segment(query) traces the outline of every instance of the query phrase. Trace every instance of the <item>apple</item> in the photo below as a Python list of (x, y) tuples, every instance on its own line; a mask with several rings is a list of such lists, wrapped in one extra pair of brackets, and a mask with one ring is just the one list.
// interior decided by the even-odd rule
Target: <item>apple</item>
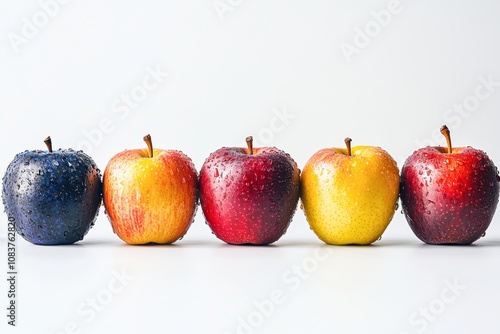
[(126, 150), (117, 154), (111, 158), (105, 169), (103, 179), (103, 194), (106, 213), (114, 231), (122, 240), (129, 244), (146, 244), (150, 243), (163, 244), (172, 243), (183, 237), (192, 223), (196, 212), (198, 196), (197, 191), (197, 172), (190, 158), (181, 152), (176, 150), (153, 149), (151, 137), (148, 133), (144, 139), (149, 149), (140, 149)]
[(328, 148), (320, 150), (309, 159), (304, 168), (301, 177), (301, 197), (302, 207), (311, 228), (320, 239), (328, 244), (340, 245), (351, 244), (370, 244), (380, 238), (390, 222), (396, 209), (399, 192), (399, 172), (396, 162), (388, 153), (379, 147), (365, 146), (351, 147), (351, 138), (345, 138), (346, 148)]
[(410, 227), (418, 238), (427, 244), (471, 244), (482, 236), (488, 227), (494, 215), (499, 199), (499, 178), (497, 169), (485, 152), (471, 147), (452, 148), (450, 130), (445, 125), (441, 129), (441, 133), (446, 137), (447, 147), (430, 147), (422, 148), (413, 153), (406, 161), (402, 169), (401, 182), (401, 196), (403, 211)]
[(100, 172), (92, 158), (81, 151), (75, 151), (71, 149), (59, 149), (53, 152), (51, 140), (49, 136), (45, 140), (48, 151), (37, 150), (27, 151), (17, 154), (8, 166), (3, 179), (2, 197), (5, 210), (10, 220), (14, 220), (16, 232), (28, 241), (34, 244), (45, 245), (71, 244), (83, 239), (95, 222), (101, 203), (102, 186)]
[(224, 147), (212, 153), (205, 161), (200, 172), (200, 202), (207, 223), (215, 235), (224, 242), (231, 244), (246, 244), (263, 245), (270, 244), (278, 240), (286, 231), (296, 210), (299, 196), (299, 185), (300, 171), (294, 160), (286, 153), (274, 147), (253, 148), (253, 137), (246, 137), (247, 148), (229, 147)]

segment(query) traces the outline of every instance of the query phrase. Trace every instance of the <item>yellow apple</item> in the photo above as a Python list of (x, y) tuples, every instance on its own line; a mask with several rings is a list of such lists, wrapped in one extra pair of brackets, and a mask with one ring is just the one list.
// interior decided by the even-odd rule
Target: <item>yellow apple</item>
[(359, 146), (351, 148), (351, 138), (345, 138), (346, 148), (331, 148), (323, 149), (314, 154), (305, 165), (301, 175), (301, 195), (302, 207), (311, 228), (321, 240), (328, 244), (342, 245), (349, 244), (370, 244), (380, 238), (390, 222), (396, 209), (399, 192), (399, 172), (396, 162), (388, 153), (379, 147), (365, 146)]

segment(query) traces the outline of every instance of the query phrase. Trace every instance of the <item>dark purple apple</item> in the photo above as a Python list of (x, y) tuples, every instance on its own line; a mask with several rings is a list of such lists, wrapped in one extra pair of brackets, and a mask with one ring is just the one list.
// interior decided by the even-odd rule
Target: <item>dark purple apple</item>
[(428, 244), (471, 244), (482, 236), (490, 224), (495, 212), (499, 198), (499, 178), (497, 169), (485, 152), (471, 147), (452, 148), (450, 134), (448, 127), (442, 126), (441, 131), (446, 138), (448, 147), (428, 147), (417, 150), (406, 161), (402, 169), (400, 192), (404, 214), (412, 230), (419, 239)]
[(291, 221), (296, 209), (299, 196), (299, 181), (300, 171), (294, 160), (286, 153), (274, 147), (252, 148), (252, 137), (247, 137), (247, 148), (227, 147), (221, 148), (210, 155), (203, 164), (200, 174), (200, 200), (202, 209), (207, 222), (215, 235), (220, 239), (231, 244), (252, 244), (261, 245), (270, 244), (278, 240), (286, 231)]
[(27, 151), (17, 154), (7, 168), (3, 180), (2, 198), (5, 210), (9, 218), (15, 221), (15, 229), (22, 237), (33, 244), (48, 245), (71, 244), (83, 239), (95, 222), (101, 204), (102, 192), (101, 174), (92, 158), (81, 151), (75, 151), (71, 149), (60, 149), (53, 152), (50, 137), (45, 138), (48, 151), (37, 150)]

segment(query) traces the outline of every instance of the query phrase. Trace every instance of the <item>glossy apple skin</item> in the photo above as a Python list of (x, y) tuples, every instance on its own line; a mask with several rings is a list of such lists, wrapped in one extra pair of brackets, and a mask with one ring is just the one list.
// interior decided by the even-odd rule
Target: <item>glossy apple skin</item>
[(396, 163), (388, 153), (379, 147), (367, 146), (352, 147), (352, 155), (349, 157), (347, 150), (342, 148), (329, 148), (320, 150), (311, 157), (304, 167), (301, 177), (301, 201), (308, 223), (319, 239), (328, 244), (339, 245), (357, 244), (362, 245), (370, 244), (379, 239), (389, 224), (393, 217), (399, 193), (399, 170)]
[(108, 163), (104, 172), (103, 181), (103, 194), (106, 213), (114, 231), (122, 240), (129, 244), (146, 244), (150, 243), (163, 244), (172, 243), (184, 236), (194, 219), (197, 207), (197, 172), (190, 158), (179, 151), (155, 149), (153, 158), (149, 158), (147, 150), (136, 149), (123, 151), (114, 156)]
[(263, 245), (270, 244), (278, 240), (286, 231), (296, 210), (299, 196), (299, 185), (300, 171), (295, 162), (288, 154), (274, 147), (268, 148), (254, 148), (254, 154), (250, 155), (248, 149), (240, 148), (221, 148), (210, 155), (204, 163), (200, 172), (200, 202), (207, 223), (215, 235), (220, 239), (230, 244), (248, 244)]
[(499, 186), (497, 169), (486, 153), (470, 147), (453, 149), (452, 154), (445, 153), (446, 149), (442, 147), (427, 147), (414, 152), (406, 161), (402, 169), (401, 184), (401, 197), (404, 214), (412, 230), (419, 239), (428, 244), (471, 244), (482, 236), (488, 227), (494, 215), (499, 200)]
[(102, 186), (100, 172), (92, 158), (81, 151), (59, 150), (51, 152), (38, 150), (18, 153), (9, 165), (3, 178), (3, 189), (2, 194), (5, 210), (8, 216), (15, 219), (16, 232), (32, 244), (48, 245), (72, 244), (83, 239), (96, 220), (102, 200)]

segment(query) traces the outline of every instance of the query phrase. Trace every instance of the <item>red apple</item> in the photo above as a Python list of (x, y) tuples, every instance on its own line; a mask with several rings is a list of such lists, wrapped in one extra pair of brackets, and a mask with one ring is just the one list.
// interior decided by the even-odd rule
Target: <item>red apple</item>
[(150, 136), (146, 135), (144, 139), (148, 145), (148, 149), (141, 149), (127, 150), (117, 154), (109, 161), (104, 172), (103, 181), (103, 194), (106, 211), (114, 232), (124, 241), (130, 244), (142, 244), (153, 243), (164, 244), (171, 243), (184, 236), (194, 219), (197, 205), (197, 174), (191, 159), (179, 151), (171, 150), (153, 149)]
[(471, 244), (483, 235), (491, 222), (499, 200), (499, 178), (497, 169), (485, 152), (469, 147), (452, 148), (449, 130), (445, 125), (440, 129), (447, 141), (449, 147), (428, 147), (420, 149), (412, 154), (406, 161), (402, 169), (401, 182), (401, 197), (404, 214), (411, 228), (418, 238), (429, 244)]
[(207, 222), (215, 235), (220, 239), (231, 244), (252, 244), (263, 245), (275, 242), (285, 233), (291, 221), (296, 209), (299, 196), (299, 181), (300, 171), (294, 160), (286, 153), (274, 147), (252, 148), (252, 137), (247, 137), (247, 148), (225, 147), (214, 152), (205, 161), (200, 172), (200, 203)]

